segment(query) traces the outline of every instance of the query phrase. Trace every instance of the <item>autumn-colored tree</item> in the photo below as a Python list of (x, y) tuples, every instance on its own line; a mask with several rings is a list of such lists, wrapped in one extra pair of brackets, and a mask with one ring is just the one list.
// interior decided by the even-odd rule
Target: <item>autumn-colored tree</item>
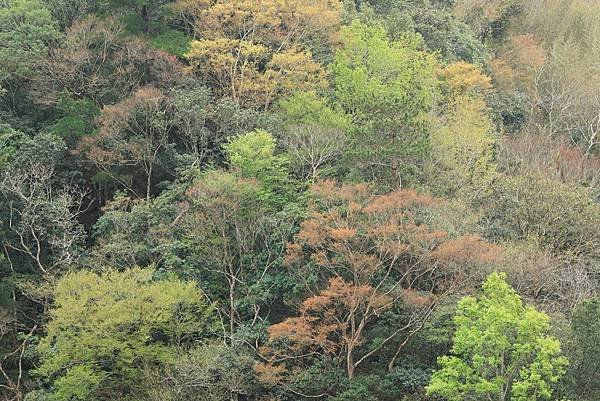
[(76, 22), (67, 29), (63, 46), (50, 49), (48, 57), (41, 61), (44, 73), (39, 82), (40, 102), (54, 103), (62, 92), (66, 91), (76, 98), (90, 98), (100, 106), (123, 99), (140, 87), (151, 82), (158, 87), (172, 87), (175, 77), (181, 77), (181, 65), (175, 57), (150, 47), (141, 39), (127, 37), (124, 28), (117, 19), (110, 17), (100, 19), (93, 15)]
[(257, 3), (243, 0), (222, 0), (212, 3), (207, 2), (191, 6), (185, 2), (179, 2), (174, 7), (195, 14), (194, 28), (197, 39), (192, 42), (190, 51), (186, 55), (191, 64), (203, 78), (210, 82), (215, 91), (222, 96), (230, 97), (239, 104), (267, 109), (277, 96), (298, 90), (303, 91), (322, 88), (326, 85), (323, 67), (314, 59), (311, 50), (305, 44), (311, 40), (329, 41), (339, 24), (340, 3), (335, 0), (304, 1), (296, 0), (284, 3), (272, 0)]
[(492, 180), (495, 169), (494, 161), (495, 127), (490, 116), (490, 111), (483, 98), (492, 87), (490, 78), (482, 73), (476, 66), (463, 62), (456, 62), (440, 70), (439, 74), (445, 96), (440, 110), (435, 117), (431, 137), (432, 157), (433, 161), (431, 178), (442, 190), (467, 192), (471, 189), (479, 190)]
[[(323, 69), (313, 61), (309, 53), (292, 50), (283, 51), (271, 55), (269, 48), (263, 45), (234, 39), (221, 38), (211, 41), (198, 41), (192, 42), (190, 51), (186, 55), (191, 65), (197, 69), (202, 77), (210, 83), (218, 94), (231, 97), (234, 101), (242, 105), (268, 108), (277, 94), (290, 92), (296, 90), (311, 90), (324, 87), (325, 83)], [(266, 69), (262, 72), (261, 65), (266, 62)]]
[[(264, 44), (274, 48), (283, 48), (299, 42), (310, 42), (319, 38), (324, 41), (332, 41), (340, 24), (341, 1), (335, 0), (294, 0), (286, 2), (281, 2), (274, 0), (266, 0), (259, 2), (255, 2), (244, 0), (217, 0), (196, 2), (197, 11), (195, 23), (195, 30), (196, 36), (210, 39), (216, 39), (221, 37), (236, 38)], [(180, 2), (186, 4), (186, 0)]]
[(512, 90), (516, 89), (529, 93), (533, 92), (536, 78), (545, 62), (546, 56), (539, 43), (532, 34), (512, 35), (500, 55), (490, 63), (495, 86), (503, 90)]
[[(286, 262), (295, 269), (309, 296), (299, 307), (300, 315), (271, 326), (269, 343), (263, 349), (267, 362), (258, 368), (266, 376), (284, 372), (284, 367), (293, 367), (294, 361), (305, 356), (328, 354), (344, 357), (347, 374), (352, 379), (357, 368), (389, 343), (396, 343), (396, 352), (388, 359), (391, 370), (403, 346), (419, 330), (439, 299), (453, 290), (458, 280), (465, 280), (464, 269), (472, 263), (490, 261), (494, 256), (496, 248), (474, 235), (451, 239), (445, 231), (432, 229), (418, 222), (416, 214), (420, 208), (432, 207), (437, 200), (410, 190), (399, 191), (377, 196), (367, 184), (337, 186), (332, 180), (312, 185), (313, 201), (308, 219), (303, 222), (294, 242), (288, 245)], [(364, 336), (370, 324), (399, 302), (405, 304), (411, 312), (407, 322), (391, 329), (390, 333), (375, 344), (364, 344)]]
[(476, 97), (483, 95), (492, 88), (491, 78), (484, 74), (478, 66), (469, 63), (461, 61), (452, 63), (439, 70), (438, 75), (442, 82), (442, 86), (446, 93), (447, 100), (453, 100), (459, 97), (465, 96)]
[(132, 182), (132, 169), (139, 168), (143, 172), (145, 180), (144, 191), (145, 198), (149, 199), (152, 191), (152, 179), (156, 166), (160, 165), (162, 153), (169, 145), (169, 135), (173, 125), (169, 115), (166, 110), (169, 101), (166, 95), (154, 87), (145, 87), (135, 92), (133, 96), (122, 101), (112, 106), (105, 106), (98, 120), (99, 129), (96, 135), (83, 138), (77, 150), (100, 171), (108, 175), (135, 195), (137, 195), (136, 189)]

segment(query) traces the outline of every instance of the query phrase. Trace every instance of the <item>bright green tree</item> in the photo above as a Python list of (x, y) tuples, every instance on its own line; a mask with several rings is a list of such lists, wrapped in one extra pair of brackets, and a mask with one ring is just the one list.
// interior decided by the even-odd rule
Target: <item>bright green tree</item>
[(351, 25), (342, 29), (341, 36), (342, 45), (331, 67), (335, 88), (335, 98), (352, 116), (359, 129), (355, 133), (351, 154), (351, 162), (363, 177), (369, 179), (385, 179), (396, 186), (401, 185), (401, 180), (416, 174), (420, 162), (428, 151), (428, 133), (425, 115), (434, 104), (437, 85), (437, 79), (435, 75), (436, 61), (433, 55), (421, 50), (422, 40), (417, 34), (406, 34), (396, 41), (390, 42), (384, 27), (365, 25), (355, 20)]
[(230, 168), (240, 174), (242, 178), (259, 180), (261, 187), (262, 197), (268, 203), (275, 206), (282, 206), (291, 200), (289, 196), (292, 189), (288, 174), (288, 162), (285, 157), (276, 154), (276, 140), (271, 134), (259, 129), (252, 132), (234, 138), (227, 144), (223, 146), (230, 164)]
[(38, 346), (42, 362), (37, 370), (38, 374), (50, 379), (53, 383), (50, 399), (58, 401), (89, 401), (103, 399), (103, 395), (110, 394), (117, 399), (123, 399), (142, 389), (135, 389), (144, 367), (148, 365), (159, 366), (172, 362), (176, 355), (176, 348), (204, 337), (212, 333), (214, 322), (212, 307), (207, 304), (202, 293), (193, 282), (185, 282), (172, 277), (161, 280), (153, 280), (154, 270), (134, 268), (121, 272), (109, 269), (101, 275), (88, 271), (67, 274), (58, 282), (55, 293), (55, 304), (51, 311), (46, 335)]
[(550, 399), (552, 395), (552, 384), (557, 382), (565, 372), (568, 362), (561, 354), (560, 342), (550, 335), (550, 322), (548, 316), (532, 307), (525, 306), (517, 293), (507, 284), (503, 273), (492, 273), (483, 284), (483, 294), (478, 298), (468, 296), (459, 301), (457, 314), (454, 319), (456, 327), (451, 355), (439, 358), (440, 369), (433, 373), (431, 381), (427, 389), (427, 393), (440, 395), (451, 401), (479, 400), (502, 401), (533, 401)]

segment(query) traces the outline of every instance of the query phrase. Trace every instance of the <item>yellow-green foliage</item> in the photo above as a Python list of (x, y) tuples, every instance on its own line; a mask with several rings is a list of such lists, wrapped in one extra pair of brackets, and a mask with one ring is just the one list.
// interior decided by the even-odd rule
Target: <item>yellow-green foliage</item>
[(68, 274), (58, 282), (55, 293), (55, 304), (51, 311), (46, 335), (38, 346), (42, 362), (36, 372), (54, 381), (54, 391), (50, 398), (54, 400), (74, 400), (89, 401), (101, 398), (97, 393), (109, 391), (125, 396), (131, 392), (145, 365), (168, 364), (176, 357), (175, 348), (211, 331), (214, 323), (211, 307), (207, 305), (201, 292), (193, 282), (185, 282), (172, 277), (162, 280), (153, 280), (153, 269), (134, 268), (123, 272), (108, 270), (100, 275), (86, 270)]
[(458, 303), (458, 310), (454, 320), (456, 327), (451, 355), (438, 358), (440, 369), (434, 373), (426, 392), (439, 395), (450, 401), (479, 400), (498, 400), (531, 401), (552, 399), (553, 386), (564, 374), (569, 361), (561, 355), (560, 341), (550, 335), (550, 320), (548, 315), (524, 304), (519, 296), (505, 281), (505, 275), (500, 273), (492, 273), (483, 285), (483, 293), (479, 298), (465, 297)]
[(440, 126), (434, 130), (431, 136), (431, 141), (433, 156), (441, 165), (442, 169), (446, 171), (456, 186), (473, 185), (480, 186), (489, 183), (495, 170), (494, 159), (494, 147), (495, 141), (494, 126), (489, 116), (484, 100), (467, 97), (459, 97), (454, 103)]

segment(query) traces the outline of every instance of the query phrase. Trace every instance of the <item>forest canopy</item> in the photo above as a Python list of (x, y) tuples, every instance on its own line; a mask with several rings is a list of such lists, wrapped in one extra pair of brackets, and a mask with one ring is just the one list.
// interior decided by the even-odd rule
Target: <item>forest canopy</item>
[(0, 401), (597, 401), (600, 397), (600, 202), (600, 2), (578, 0), (2, 0), (0, 8)]

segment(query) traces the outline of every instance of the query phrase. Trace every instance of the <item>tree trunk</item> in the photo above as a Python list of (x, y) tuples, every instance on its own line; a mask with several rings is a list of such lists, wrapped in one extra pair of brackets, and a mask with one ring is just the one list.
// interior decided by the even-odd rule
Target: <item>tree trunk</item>
[(346, 358), (347, 368), (348, 378), (351, 380), (354, 376), (354, 372), (355, 368), (353, 354), (353, 346), (349, 345), (348, 346), (347, 354)]
[(400, 162), (398, 157), (393, 157), (392, 162), (392, 167), (393, 181), (397, 189), (402, 189), (402, 182), (399, 169), (400, 167)]
[(233, 338), (235, 329), (235, 325), (234, 321), (236, 312), (235, 307), (235, 279), (232, 273), (234, 272), (230, 268), (230, 273), (231, 277), (229, 280), (229, 300), (230, 306), (229, 304), (230, 312), (229, 310), (230, 324), (230, 340), (232, 344)]
[(143, 27), (143, 33), (147, 35), (149, 31), (149, 19), (147, 5), (144, 4), (141, 9), (141, 16)]
[(147, 174), (146, 191), (146, 199), (149, 200), (150, 200), (151, 196), (151, 182), (153, 170), (152, 165), (150, 165), (150, 167), (148, 170)]

